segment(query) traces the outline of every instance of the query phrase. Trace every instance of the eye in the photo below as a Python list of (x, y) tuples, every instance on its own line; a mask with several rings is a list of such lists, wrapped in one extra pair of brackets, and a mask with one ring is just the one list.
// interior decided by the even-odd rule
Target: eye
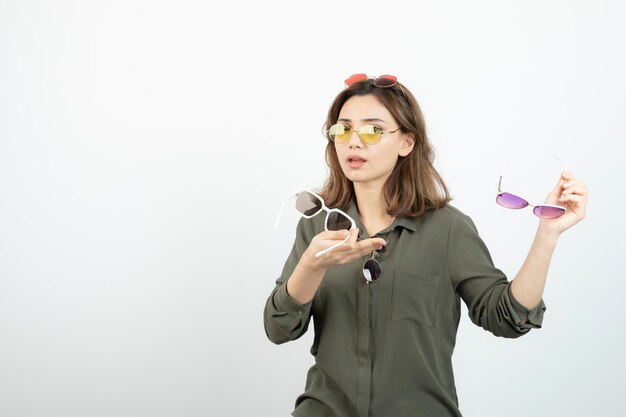
[(373, 125), (366, 125), (362, 127), (362, 133), (369, 134), (377, 134), (382, 133), (382, 129), (380, 127)]
[(350, 127), (344, 124), (339, 123), (334, 125), (330, 129), (332, 133), (337, 134), (344, 134), (350, 131)]
[(350, 131), (351, 130), (350, 126), (344, 124), (340, 124), (339, 126), (340, 130), (344, 132), (345, 133)]

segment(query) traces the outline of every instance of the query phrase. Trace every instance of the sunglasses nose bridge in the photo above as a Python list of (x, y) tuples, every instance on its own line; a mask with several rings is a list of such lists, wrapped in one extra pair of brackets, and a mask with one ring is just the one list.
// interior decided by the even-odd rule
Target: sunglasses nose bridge
[(379, 142), (382, 136), (383, 135), (378, 135), (377, 139), (370, 139), (370, 141), (369, 142), (364, 139), (361, 135), (360, 129), (351, 129), (351, 134), (350, 138), (348, 141), (349, 144), (352, 141), (353, 133), (356, 133), (359, 141), (364, 145), (371, 145), (375, 144)]
[(357, 143), (363, 144), (366, 142), (364, 142), (358, 129), (352, 129), (351, 127), (350, 131), (350, 135), (348, 140), (347, 141), (348, 144), (351, 144), (356, 133), (357, 140)]

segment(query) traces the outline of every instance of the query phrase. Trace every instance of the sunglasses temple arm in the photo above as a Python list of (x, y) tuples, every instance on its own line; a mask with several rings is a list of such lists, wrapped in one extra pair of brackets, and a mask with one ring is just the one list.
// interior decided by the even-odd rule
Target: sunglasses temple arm
[(323, 250), (317, 253), (316, 253), (315, 257), (317, 258), (328, 252), (337, 247), (343, 244), (347, 241), (350, 236), (350, 234), (348, 234), (348, 236), (342, 241), (335, 244), (330, 247)]
[(281, 205), (274, 227), (275, 230), (278, 226), (281, 215), (285, 205), (287, 202), (298, 195), (298, 193), (295, 193), (295, 194), (286, 199)]

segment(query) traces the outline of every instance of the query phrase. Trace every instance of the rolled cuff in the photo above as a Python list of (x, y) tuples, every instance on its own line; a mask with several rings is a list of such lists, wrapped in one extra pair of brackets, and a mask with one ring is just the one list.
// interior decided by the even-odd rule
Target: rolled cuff
[(286, 340), (295, 340), (306, 330), (311, 310), (312, 300), (303, 305), (298, 304), (286, 291), (286, 282), (279, 285), (273, 294), (271, 300), (270, 317), (273, 325), (277, 327)]
[(298, 304), (287, 292), (287, 286), (286, 282), (284, 284), (280, 285), (274, 295), (274, 304), (277, 311), (284, 312), (294, 318), (299, 318), (308, 316), (312, 304), (312, 300), (303, 305)]
[[(543, 318), (546, 307), (543, 299), (532, 309), (530, 310), (518, 302), (514, 297), (511, 290), (511, 284), (509, 282), (506, 294), (507, 296), (505, 300), (511, 314), (516, 329), (521, 332), (525, 332), (533, 328), (541, 328), (542, 326)], [(529, 320), (525, 323), (521, 323), (525, 319)]]

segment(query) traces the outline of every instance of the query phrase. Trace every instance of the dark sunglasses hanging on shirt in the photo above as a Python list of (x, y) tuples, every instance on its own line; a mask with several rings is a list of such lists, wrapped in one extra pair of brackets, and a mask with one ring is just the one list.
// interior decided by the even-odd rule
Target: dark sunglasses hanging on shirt
[(382, 267), (379, 262), (374, 257), (379, 256), (385, 253), (387, 244), (380, 249), (373, 251), (371, 255), (370, 259), (366, 260), (363, 265), (362, 270), (363, 275), (366, 280), (367, 284), (378, 281), (382, 276)]

